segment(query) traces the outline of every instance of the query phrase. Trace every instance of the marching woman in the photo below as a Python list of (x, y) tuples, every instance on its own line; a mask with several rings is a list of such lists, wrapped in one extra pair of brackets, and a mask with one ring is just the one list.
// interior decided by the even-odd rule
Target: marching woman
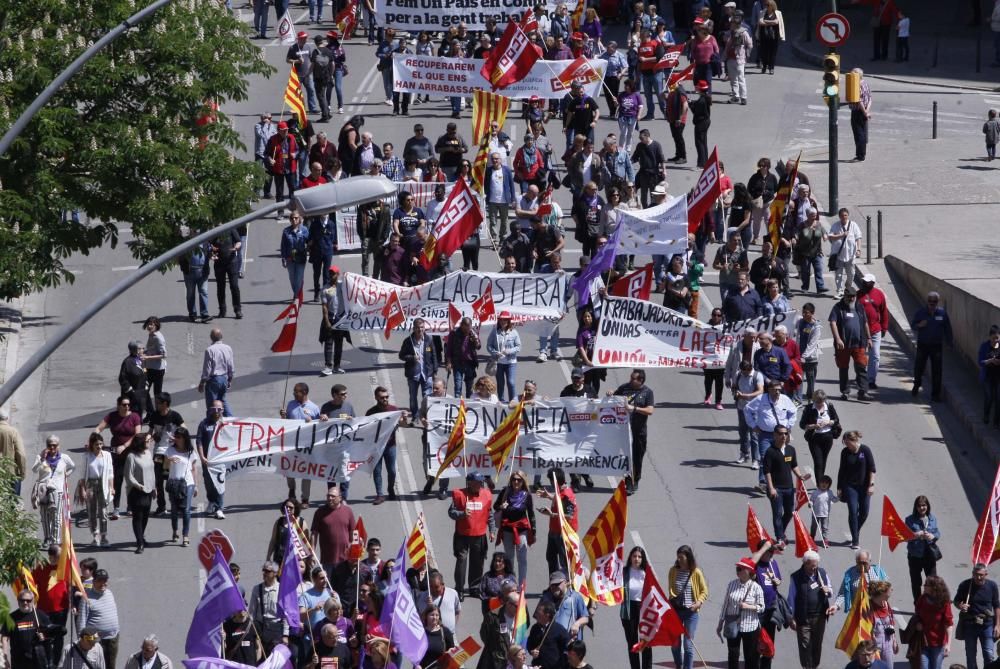
[(739, 669), (740, 652), (742, 647), (745, 669), (759, 669), (758, 643), (760, 627), (760, 615), (765, 609), (762, 587), (754, 580), (756, 566), (751, 558), (745, 557), (736, 562), (737, 577), (728, 584), (717, 626), (717, 633), (721, 638), (725, 638), (728, 645), (728, 669)]
[(630, 665), (630, 669), (652, 669), (652, 648), (644, 647), (640, 653), (634, 653), (632, 649), (639, 641), (638, 633), (640, 613), (647, 562), (645, 550), (640, 546), (636, 546), (630, 551), (623, 573), (623, 581), (625, 588), (624, 598), (620, 608), (620, 615), (626, 639)]
[(512, 474), (508, 485), (494, 504), (494, 510), (500, 514), (500, 535), (498, 539), (502, 540), (505, 555), (512, 564), (516, 559), (519, 587), (526, 584), (528, 572), (528, 546), (535, 544), (536, 522), (532, 498), (529, 490), (526, 475), (521, 470)]
[(62, 506), (66, 501), (64, 495), (67, 478), (75, 469), (75, 465), (69, 456), (60, 452), (60, 438), (54, 434), (47, 437), (45, 449), (37, 456), (32, 469), (38, 475), (36, 500), (40, 512), (43, 535), (42, 549), (61, 544), (61, 524), (63, 520)]
[(97, 433), (92, 433), (89, 438), (85, 458), (83, 483), (87, 505), (89, 525), (93, 538), (90, 546), (109, 545), (107, 536), (109, 511), (113, 493), (113, 464), (111, 454), (104, 449), (103, 437)]
[(679, 669), (691, 669), (694, 661), (694, 644), (693, 639), (699, 619), (699, 611), (708, 597), (708, 585), (703, 573), (697, 565), (693, 551), (689, 545), (682, 545), (677, 550), (675, 564), (668, 573), (670, 603), (677, 612), (685, 628), (684, 638), (681, 644), (672, 648), (675, 665)]

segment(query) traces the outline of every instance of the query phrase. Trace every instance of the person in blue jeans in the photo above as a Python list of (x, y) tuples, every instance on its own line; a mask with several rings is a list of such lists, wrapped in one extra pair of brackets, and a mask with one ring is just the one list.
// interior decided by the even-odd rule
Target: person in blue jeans
[(795, 449), (789, 443), (790, 428), (779, 424), (774, 428), (773, 435), (774, 442), (764, 455), (761, 463), (766, 482), (768, 496), (771, 502), (774, 530), (778, 548), (782, 548), (786, 545), (785, 532), (795, 507), (795, 477), (807, 481), (812, 475), (799, 470)]
[(206, 512), (218, 519), (224, 519), (224, 498), (225, 464), (214, 468), (208, 465), (209, 446), (213, 439), (215, 431), (220, 419), (223, 415), (223, 405), (221, 400), (215, 400), (209, 409), (206, 418), (201, 421), (197, 429), (197, 439), (198, 456), (202, 462), (202, 471), (205, 482), (206, 494), (208, 503)]
[(195, 248), (178, 261), (184, 278), (186, 293), (186, 302), (189, 322), (195, 322), (199, 316), (204, 324), (211, 320), (208, 309), (208, 295), (207, 284), (210, 272), (208, 260), (210, 253), (210, 246), (206, 243)]
[[(765, 456), (771, 446), (775, 442), (774, 433), (780, 427), (784, 427), (787, 431), (794, 424), (796, 415), (796, 408), (789, 398), (781, 393), (781, 382), (765, 382), (766, 392), (747, 403), (744, 414), (748, 427), (753, 431), (757, 438), (758, 452), (756, 460), (762, 464)], [(763, 492), (767, 492), (766, 478), (763, 469), (759, 469), (759, 484)]]
[(682, 545), (677, 550), (675, 563), (668, 572), (669, 594), (671, 604), (676, 610), (685, 630), (681, 643), (671, 648), (675, 666), (679, 669), (692, 669), (695, 655), (694, 639), (699, 621), (699, 611), (708, 597), (708, 586), (703, 573), (697, 565), (693, 551), (689, 545)]
[(282, 266), (287, 269), (292, 292), (292, 300), (298, 299), (303, 287), (306, 263), (308, 258), (309, 230), (302, 225), (302, 216), (296, 212), (292, 212), (289, 217), (290, 225), (283, 230), (281, 240), (280, 251)]
[(960, 637), (964, 639), (966, 655), (966, 668), (971, 669), (978, 669), (977, 658), (977, 648), (982, 647), (984, 665), (989, 666), (996, 658), (996, 640), (1000, 616), (1000, 588), (996, 582), (987, 578), (988, 572), (986, 565), (977, 562), (973, 568), (972, 577), (959, 584), (953, 602), (959, 610), (956, 632), (961, 631)]
[(174, 433), (173, 443), (167, 448), (164, 456), (169, 468), (166, 488), (171, 502), (170, 516), (172, 531), (172, 541), (178, 541), (178, 517), (181, 517), (181, 533), (183, 545), (188, 545), (190, 532), (192, 500), (197, 494), (197, 475), (198, 467), (195, 466), (199, 459), (187, 427), (178, 427)]
[[(377, 505), (383, 504), (386, 499), (383, 486), (382, 469), (384, 463), (388, 478), (388, 500), (396, 500), (395, 484), (396, 480), (396, 437), (394, 428), (381, 457), (375, 464), (373, 471), (373, 478), (377, 496), (372, 504)], [(367, 410), (365, 415), (370, 416), (374, 414), (396, 411), (400, 410), (389, 402), (389, 392), (385, 387), (379, 386), (374, 389), (374, 396), (376, 404)]]
[(860, 532), (868, 516), (870, 499), (874, 491), (876, 468), (874, 457), (870, 447), (861, 443), (861, 433), (857, 431), (848, 431), (843, 434), (844, 447), (840, 455), (840, 464), (836, 481), (837, 496), (848, 505), (848, 522), (851, 535), (851, 545), (854, 550), (858, 549)]
[(520, 337), (517, 331), (513, 328), (511, 315), (509, 311), (502, 311), (497, 318), (497, 325), (487, 340), (487, 351), (496, 365), (497, 394), (500, 402), (513, 400), (515, 396), (515, 386), (517, 357), (521, 347)]

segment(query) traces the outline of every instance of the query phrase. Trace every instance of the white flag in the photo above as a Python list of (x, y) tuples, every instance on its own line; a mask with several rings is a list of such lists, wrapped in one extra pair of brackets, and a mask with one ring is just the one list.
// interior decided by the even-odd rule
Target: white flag
[(283, 45), (291, 45), (296, 43), (296, 32), (295, 27), (287, 8), (278, 23), (277, 30), (277, 35)]

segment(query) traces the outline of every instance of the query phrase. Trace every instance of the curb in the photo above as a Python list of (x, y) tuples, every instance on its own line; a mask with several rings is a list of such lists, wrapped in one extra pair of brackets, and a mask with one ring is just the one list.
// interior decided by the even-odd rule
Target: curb
[[(947, 84), (909, 79), (886, 75), (865, 73), (865, 78), (870, 79), (887, 81), (904, 84), (934, 87), (991, 93), (1000, 92), (1000, 87), (976, 86), (967, 86), (955, 84)], [(799, 39), (788, 43), (799, 60), (818, 67), (822, 67), (822, 57), (803, 46), (803, 42)]]
[[(969, 365), (961, 355), (946, 347), (944, 351), (942, 389), (943, 399), (963, 427), (967, 429), (976, 445), (987, 458), (995, 465), (1000, 462), (1000, 452), (996, 450), (997, 431), (982, 422), (981, 407), (977, 408), (967, 393), (955, 387), (957, 377), (967, 378), (972, 374)], [(912, 288), (886, 260), (882, 259), (882, 269), (890, 285), (882, 285), (890, 315), (890, 332), (899, 346), (912, 360), (916, 353), (916, 339), (903, 308), (897, 300), (914, 302), (914, 307), (919, 301)], [(856, 269), (855, 281), (859, 286), (863, 270)], [(929, 406), (933, 409), (933, 401)]]

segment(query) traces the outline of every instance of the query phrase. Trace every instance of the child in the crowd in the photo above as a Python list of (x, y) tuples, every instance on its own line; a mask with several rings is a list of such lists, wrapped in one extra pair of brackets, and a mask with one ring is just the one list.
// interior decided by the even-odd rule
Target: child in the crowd
[(814, 538), (817, 530), (817, 520), (822, 533), (823, 542), (828, 544), (829, 534), (829, 517), (832, 504), (838, 501), (836, 493), (831, 488), (833, 481), (829, 475), (822, 475), (817, 482), (818, 488), (810, 493), (810, 500), (814, 517), (811, 523), (810, 535)]
[(897, 29), (896, 52), (896, 61), (901, 62), (908, 61), (910, 53), (909, 46), (910, 24), (910, 18), (905, 16), (902, 11), (897, 11)]
[(995, 157), (996, 151), (996, 146), (1000, 137), (1000, 121), (997, 117), (997, 110), (991, 108), (988, 113), (988, 120), (984, 123), (983, 130), (985, 137), (988, 161), (992, 161)]

